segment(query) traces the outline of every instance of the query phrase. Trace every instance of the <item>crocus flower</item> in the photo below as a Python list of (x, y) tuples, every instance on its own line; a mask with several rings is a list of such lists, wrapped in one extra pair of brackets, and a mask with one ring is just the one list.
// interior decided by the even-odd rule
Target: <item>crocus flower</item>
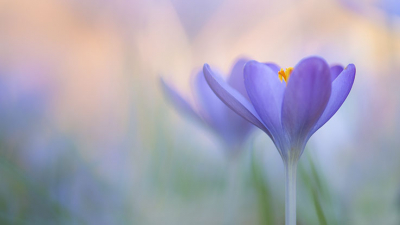
[[(219, 136), (228, 150), (226, 153), (233, 155), (238, 151), (253, 127), (252, 124), (243, 119), (225, 105), (213, 92), (205, 80), (202, 69), (194, 77), (194, 86), (193, 88), (195, 91), (194, 95), (195, 103), (190, 102), (174, 88), (163, 79), (161, 81), (164, 91), (177, 109), (187, 114), (200, 121), (212, 130)], [(243, 73), (243, 67), (247, 60), (243, 59), (239, 59), (234, 65), (226, 82), (237, 92), (241, 94), (244, 98), (248, 98), (244, 84), (242, 81)], [(223, 79), (219, 75), (215, 74), (219, 79)]]
[(310, 57), (302, 60), (293, 68), (289, 68), (285, 71), (273, 63), (261, 63), (254, 61), (247, 62), (244, 68), (244, 75), (243, 79), (248, 95), (248, 99), (218, 77), (206, 63), (203, 68), (205, 77), (211, 88), (220, 99), (235, 112), (262, 130), (272, 139), (284, 162), (286, 178), (286, 224), (295, 224), (296, 219), (296, 174), (297, 162), (302, 153), (309, 138), (336, 113), (348, 95), (352, 87), (355, 76), (355, 66), (351, 63), (345, 68), (338, 66), (329, 67), (323, 58), (316, 57)]

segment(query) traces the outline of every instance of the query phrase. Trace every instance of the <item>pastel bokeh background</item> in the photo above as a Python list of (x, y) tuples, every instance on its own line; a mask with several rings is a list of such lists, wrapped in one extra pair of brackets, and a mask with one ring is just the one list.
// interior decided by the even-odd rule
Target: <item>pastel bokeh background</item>
[(240, 154), (233, 159), (224, 154), (224, 145), (208, 128), (176, 110), (164, 95), (160, 85), (160, 76), (170, 82), (188, 98), (192, 100), (191, 77), (205, 62), (217, 67), (227, 75), (237, 57), (245, 56), (260, 61), (275, 62), (285, 68), (294, 65), (305, 56), (320, 55), (331, 64), (355, 64), (357, 69), (355, 84), (347, 100), (335, 116), (311, 138), (300, 161), (298, 184), (298, 224), (396, 225), (400, 223), (400, 14), (400, 3), (395, 0), (279, 0), (247, 0), (117, 0), (62, 0), (12, 1), (0, 0), (0, 224), (136, 224), (140, 225), (175, 224), (284, 224), (284, 172), (280, 156), (267, 135), (255, 129), (247, 139)]

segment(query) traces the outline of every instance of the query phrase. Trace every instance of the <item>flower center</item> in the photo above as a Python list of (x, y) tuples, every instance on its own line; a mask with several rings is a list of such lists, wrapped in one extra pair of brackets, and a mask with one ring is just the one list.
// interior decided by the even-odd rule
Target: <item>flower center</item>
[(283, 67), (278, 73), (278, 75), (281, 82), (282, 82), (283, 79), (286, 83), (287, 83), (291, 74), (293, 70), (293, 67), (290, 67), (286, 68), (285, 72), (283, 69)]

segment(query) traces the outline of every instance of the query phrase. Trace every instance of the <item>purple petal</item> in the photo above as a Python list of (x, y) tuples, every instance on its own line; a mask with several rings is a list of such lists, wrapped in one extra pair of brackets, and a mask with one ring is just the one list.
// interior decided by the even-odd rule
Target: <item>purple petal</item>
[(328, 103), (323, 113), (314, 127), (311, 133), (312, 134), (318, 130), (321, 127), (336, 113), (343, 103), (347, 97), (351, 89), (354, 82), (356, 70), (355, 66), (353, 64), (349, 64), (332, 83), (332, 90), (330, 98)]
[(331, 76), (331, 81), (332, 83), (343, 70), (343, 67), (340, 65), (334, 65), (336, 66), (331, 66), (330, 70)]
[(160, 78), (161, 85), (163, 90), (165, 94), (172, 103), (176, 109), (193, 117), (196, 119), (201, 120), (201, 119), (187, 100), (186, 100), (170, 85), (162, 78)]
[(249, 101), (233, 88), (228, 85), (228, 84), (217, 77), (211, 70), (208, 64), (205, 64), (203, 68), (205, 78), (211, 88), (218, 97), (230, 108), (245, 119), (259, 128), (269, 135), (272, 138), (269, 131), (261, 121), (254, 108)]
[(255, 109), (262, 120), (267, 127), (270, 132), (275, 136), (280, 134), (282, 130), (281, 122), (281, 110), (284, 92), (285, 90), (286, 84), (280, 81), (277, 73), (271, 70), (269, 66), (255, 61), (249, 61), (245, 66), (244, 71), (245, 83), (248, 94), (251, 101)]
[[(195, 77), (194, 81), (197, 99), (199, 106), (200, 114), (206, 121), (214, 130), (218, 134), (224, 139), (226, 143), (230, 144), (235, 145), (242, 142), (247, 136), (253, 125), (244, 119), (222, 102), (213, 91), (208, 84), (202, 71), (200, 71)], [(219, 80), (223, 80), (222, 77), (216, 74)]]
[(244, 97), (250, 101), (249, 97), (248, 97), (246, 89), (244, 83), (244, 79), (243, 72), (244, 66), (248, 60), (244, 58), (240, 59), (234, 64), (229, 77), (227, 81), (228, 84), (235, 89)]
[(266, 65), (276, 74), (278, 74), (279, 70), (280, 72), (280, 68), (277, 64), (273, 63), (263, 63)]
[(306, 140), (308, 134), (314, 126), (324, 111), (329, 99), (331, 92), (330, 70), (328, 65), (322, 58), (314, 57), (309, 57), (299, 62), (294, 69), (289, 79), (284, 96), (282, 108), (282, 124), (287, 133), (289, 134), (292, 144), (298, 147), (304, 147)]
[(221, 100), (216, 96), (207, 83), (203, 75), (203, 71), (199, 71), (194, 78), (194, 87), (196, 99), (197, 104), (199, 104), (200, 115), (213, 127), (217, 129), (221, 128), (225, 125), (224, 123), (225, 119), (226, 111), (229, 110)]

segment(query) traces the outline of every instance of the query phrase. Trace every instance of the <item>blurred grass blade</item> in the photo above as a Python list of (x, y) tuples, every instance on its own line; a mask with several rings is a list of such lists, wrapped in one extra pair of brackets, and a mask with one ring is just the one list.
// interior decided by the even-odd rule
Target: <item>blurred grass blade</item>
[(260, 220), (260, 225), (275, 225), (275, 218), (273, 210), (272, 198), (272, 194), (269, 188), (265, 179), (264, 180), (265, 175), (261, 166), (257, 159), (256, 153), (253, 148), (252, 161), (252, 175), (254, 186), (256, 189), (258, 197), (258, 205)]

